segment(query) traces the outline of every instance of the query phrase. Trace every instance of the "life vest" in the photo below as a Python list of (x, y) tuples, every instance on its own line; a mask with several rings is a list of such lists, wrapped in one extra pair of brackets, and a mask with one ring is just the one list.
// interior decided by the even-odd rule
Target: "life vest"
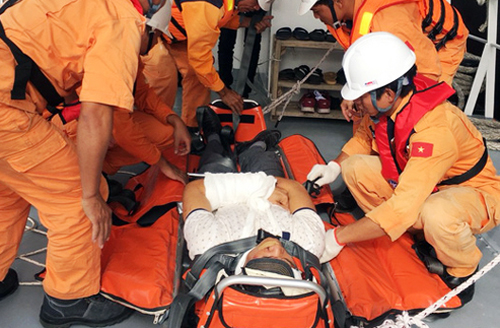
[(353, 25), (350, 29), (343, 25), (337, 29), (328, 25), (328, 29), (345, 50), (361, 36), (368, 34), (371, 30), (373, 16), (380, 10), (398, 4), (418, 1), (419, 10), (423, 20), (422, 25), (422, 32), (426, 34), (434, 43), (437, 50), (441, 49), (447, 41), (457, 38), (462, 38), (467, 33), (466, 28), (458, 11), (450, 4), (445, 0), (378, 0), (374, 1), (370, 0), (364, 0), (353, 18)]
[[(227, 23), (234, 17), (236, 9), (235, 6), (235, 0), (205, 0), (210, 3), (211, 3), (218, 8), (220, 8), (224, 5), (224, 13), (222, 17), (219, 21), (217, 26), (220, 27), (218, 28), (223, 27)], [(182, 12), (182, 3), (189, 1), (190, 0), (174, 0), (176, 5), (180, 12), (181, 10)], [(173, 18), (173, 13), (172, 16)]]
[(187, 40), (187, 35), (181, 11), (174, 2), (173, 6), (172, 4), (171, 18), (168, 29), (172, 36), (172, 38), (168, 37), (167, 35), (163, 34), (164, 39), (168, 42), (178, 42)]
[(407, 146), (415, 125), (424, 115), (451, 96), (455, 91), (444, 82), (438, 83), (422, 75), (418, 74), (414, 79), (416, 89), (415, 93), (411, 96), (410, 100), (396, 116), (396, 123), (384, 115), (380, 117), (379, 121), (375, 126), (375, 137), (382, 165), (382, 174), (387, 181), (394, 187), (397, 185), (400, 174), (404, 169), (408, 160)]

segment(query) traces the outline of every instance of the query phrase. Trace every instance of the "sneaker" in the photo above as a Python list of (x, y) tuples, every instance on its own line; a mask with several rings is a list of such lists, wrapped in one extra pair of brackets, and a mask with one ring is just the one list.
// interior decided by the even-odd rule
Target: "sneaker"
[(14, 269), (9, 269), (5, 277), (1, 282), (0, 280), (0, 300), (1, 300), (11, 294), (17, 289), (19, 285), (17, 273)]
[(199, 125), (203, 134), (205, 140), (208, 140), (208, 137), (213, 134), (220, 134), (222, 128), (220, 120), (217, 114), (210, 107), (206, 106), (201, 107), (197, 108), (197, 114), (201, 114), (201, 121)]
[(43, 327), (48, 328), (66, 328), (72, 325), (83, 325), (93, 327), (99, 327), (111, 325), (122, 321), (129, 317), (135, 311), (105, 298), (100, 293), (93, 296), (71, 300), (61, 300), (45, 295), (41, 309), (39, 319)]
[(314, 96), (314, 94), (309, 92), (310, 93), (306, 93), (301, 97), (300, 102), (301, 111), (305, 113), (313, 113), (315, 112), (316, 100)]
[(276, 145), (279, 141), (281, 137), (281, 132), (277, 130), (263, 130), (255, 136), (252, 140), (245, 142), (240, 143), (235, 147), (236, 154), (240, 154), (249, 148), (253, 144), (258, 141), (263, 141), (266, 145), (266, 150), (268, 150)]
[(314, 95), (316, 102), (316, 112), (322, 114), (326, 114), (330, 113), (330, 95), (327, 93), (322, 93), (317, 90), (314, 90)]

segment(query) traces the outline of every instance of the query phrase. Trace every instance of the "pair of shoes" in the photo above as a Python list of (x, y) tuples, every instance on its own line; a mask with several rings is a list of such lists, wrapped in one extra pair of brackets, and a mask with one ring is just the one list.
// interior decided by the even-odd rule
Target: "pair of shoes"
[(41, 309), (39, 319), (43, 327), (48, 328), (66, 328), (72, 325), (83, 325), (95, 327), (100, 327), (110, 325), (121, 322), (130, 316), (135, 311), (105, 298), (99, 294), (96, 295), (84, 298), (69, 300), (61, 300), (45, 295)]
[(287, 68), (280, 71), (279, 72), (278, 78), (279, 80), (296, 81), (296, 76), (293, 68)]
[(319, 92), (318, 90), (314, 90), (314, 92), (310, 92), (306, 93), (301, 97), (300, 101), (301, 111), (305, 113), (314, 113), (315, 111), (321, 114), (326, 114), (330, 113), (330, 109), (331, 105), (330, 95), (326, 92)]
[(266, 150), (273, 148), (279, 141), (281, 137), (281, 132), (278, 130), (263, 130), (256, 135), (252, 140), (245, 142), (240, 143), (236, 145), (235, 150), (236, 154), (240, 154), (249, 148), (253, 143), (260, 141), (264, 142), (266, 145)]
[(9, 269), (5, 277), (1, 282), (0, 280), (0, 300), (1, 300), (11, 294), (17, 289), (19, 285), (17, 273), (14, 269)]

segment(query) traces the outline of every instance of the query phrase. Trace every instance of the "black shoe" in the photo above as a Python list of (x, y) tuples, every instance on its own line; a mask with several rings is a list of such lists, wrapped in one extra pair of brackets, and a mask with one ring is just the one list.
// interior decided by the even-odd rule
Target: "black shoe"
[[(447, 285), (451, 290), (457, 287), (467, 280), (478, 271), (477, 267), (476, 269), (471, 275), (464, 277), (459, 278), (452, 276), (444, 269), (444, 274), (440, 277)], [(475, 284), (472, 284), (464, 290), (459, 294), (457, 295), (461, 301), (462, 306), (471, 301), (473, 297), (475, 289)]]
[(281, 137), (281, 132), (277, 130), (265, 130), (258, 133), (252, 140), (245, 142), (240, 143), (235, 147), (236, 154), (240, 154), (249, 148), (253, 144), (258, 141), (263, 141), (266, 145), (266, 150), (268, 150), (275, 146), (279, 141)]
[(5, 277), (1, 282), (0, 280), (0, 300), (11, 294), (17, 289), (19, 285), (18, 278), (16, 271), (12, 269), (9, 269), (6, 276)]
[(358, 206), (356, 201), (347, 187), (341, 193), (335, 196), (334, 195), (335, 206), (334, 211), (340, 213), (345, 213), (352, 212)]
[(130, 316), (133, 312), (133, 310), (105, 298), (102, 295), (98, 294), (93, 296), (71, 300), (61, 300), (45, 295), (39, 316), (41, 325), (46, 328), (66, 328), (76, 324), (94, 327), (101, 327), (110, 325), (121, 322)]
[(206, 142), (208, 140), (209, 136), (215, 134), (220, 135), (221, 130), (222, 128), (220, 120), (218, 116), (210, 107), (207, 106), (197, 107), (197, 114), (201, 121), (199, 124)]
[(205, 149), (205, 144), (198, 127), (188, 127), (188, 130), (190, 134), (191, 138), (191, 154), (197, 155), (201, 155), (202, 154), (204, 149)]

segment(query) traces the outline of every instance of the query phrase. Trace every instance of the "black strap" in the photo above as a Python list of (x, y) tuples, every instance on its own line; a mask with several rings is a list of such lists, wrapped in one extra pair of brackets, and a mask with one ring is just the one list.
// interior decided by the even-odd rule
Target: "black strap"
[(437, 35), (441, 33), (443, 26), (445, 20), (446, 12), (444, 1), (445, 0), (440, 0), (441, 8), (440, 17), (437, 23), (436, 24), (428, 34), (427, 37), (433, 41), (435, 41)]
[(257, 32), (255, 26), (256, 23), (263, 19), (265, 11), (259, 11), (251, 17), (251, 21), (249, 26), (247, 30), (241, 62), (237, 80), (234, 89), (240, 95), (244, 93), (246, 82), (248, 78), (248, 72), (255, 43), (255, 40)]
[(446, 43), (447, 42), (453, 39), (457, 36), (458, 27), (459, 23), (459, 19), (457, 11), (453, 6), (452, 8), (454, 16), (454, 22), (453, 26), (435, 46), (437, 51), (439, 51)]
[(472, 168), (462, 174), (459, 175), (440, 182), (437, 186), (448, 185), (453, 185), (460, 184), (472, 178), (482, 171), (485, 166), (487, 162), (488, 156), (487, 146), (486, 143), (486, 139), (483, 138), (484, 147), (485, 147), (482, 157), (478, 161)]
[(422, 27), (422, 31), (425, 31), (426, 28), (431, 25), (432, 21), (434, 6), (434, 0), (429, 0), (428, 3), (429, 4), (428, 9), (429, 7), (428, 12), (425, 18), (423, 19), (421, 27)]
[[(26, 99), (26, 88), (28, 81), (30, 81), (50, 105), (55, 106), (63, 102), (63, 98), (59, 95), (52, 84), (32, 59), (21, 51), (6, 35), (3, 26), (0, 21), (0, 37), (10, 49), (17, 63), (15, 70), (15, 76), (13, 88), (11, 91), (11, 99), (20, 100)], [(0, 9), (0, 15), (8, 8), (17, 3), (17, 0), (8, 0)]]

